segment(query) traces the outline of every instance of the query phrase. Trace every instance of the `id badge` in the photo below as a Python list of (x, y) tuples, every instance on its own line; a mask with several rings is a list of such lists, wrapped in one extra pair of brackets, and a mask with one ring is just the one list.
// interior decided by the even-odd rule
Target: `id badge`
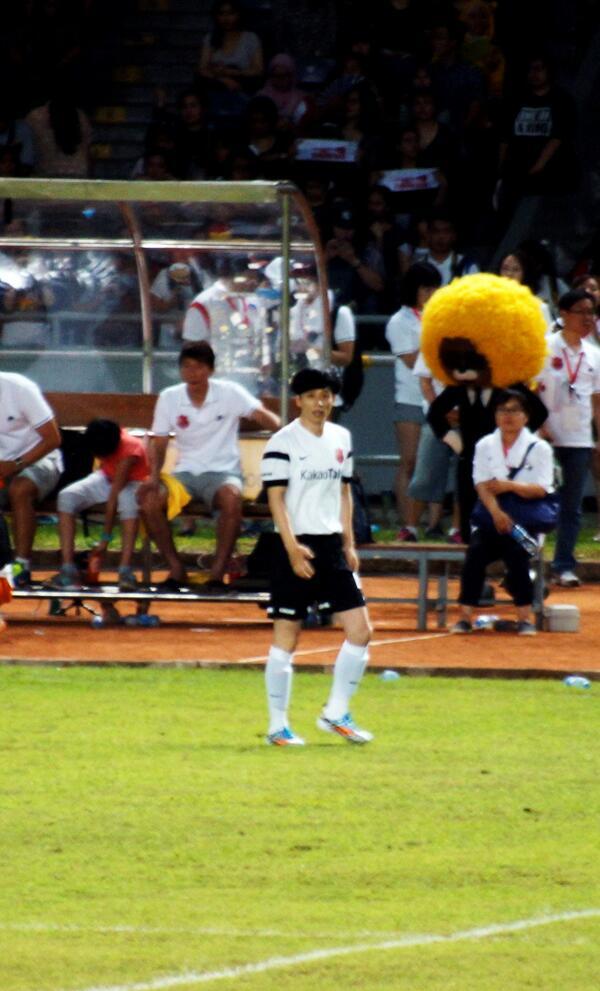
[(582, 414), (578, 404), (575, 401), (564, 406), (561, 412), (561, 424), (563, 429), (570, 433), (578, 429), (582, 424)]

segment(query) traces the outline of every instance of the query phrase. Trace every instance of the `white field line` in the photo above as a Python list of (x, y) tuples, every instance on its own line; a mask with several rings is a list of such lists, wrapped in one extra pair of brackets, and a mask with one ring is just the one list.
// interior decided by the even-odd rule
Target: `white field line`
[[(417, 642), (450, 636), (446, 631), (441, 633), (427, 634), (419, 636), (414, 636), (381, 640), (374, 640), (369, 642), (369, 650), (375, 647), (399, 644)], [(339, 644), (330, 646), (303, 650), (294, 652), (294, 657), (298, 657), (324, 653), (338, 652), (340, 648)], [(242, 658), (233, 663), (240, 665), (260, 662), (268, 660), (268, 655), (257, 655), (252, 657)]]
[(227, 927), (179, 927), (141, 926), (123, 924), (117, 925), (90, 925), (47, 923), (0, 923), (0, 932), (34, 932), (38, 933), (81, 934), (167, 935), (192, 935), (225, 937), (245, 939), (256, 938), (309, 939), (325, 940), (330, 939), (364, 939), (368, 938), (377, 939), (397, 937), (397, 933), (393, 931), (373, 931), (367, 930), (308, 933), (287, 930), (254, 928), (238, 929)]
[(591, 908), (585, 910), (566, 912), (480, 927), (444, 935), (434, 934), (414, 934), (377, 943), (343, 946), (311, 951), (286, 957), (273, 957), (258, 962), (219, 970), (198, 972), (191, 971), (174, 975), (167, 975), (146, 981), (117, 985), (88, 987), (83, 991), (161, 991), (186, 985), (193, 986), (226, 979), (232, 979), (279, 969), (291, 968), (308, 963), (355, 954), (441, 944), (451, 944), (463, 941), (478, 940), (529, 930), (540, 926), (600, 916), (600, 908)]

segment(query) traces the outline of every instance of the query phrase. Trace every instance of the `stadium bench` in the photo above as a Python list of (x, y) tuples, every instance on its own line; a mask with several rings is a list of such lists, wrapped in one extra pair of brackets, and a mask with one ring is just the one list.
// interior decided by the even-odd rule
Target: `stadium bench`
[[(437, 617), (437, 628), (444, 628), (447, 623), (447, 608), (450, 601), (448, 594), (448, 582), (451, 565), (463, 565), (467, 549), (467, 545), (430, 543), (402, 543), (386, 545), (364, 545), (358, 548), (359, 560), (363, 562), (382, 562), (413, 561), (417, 563), (418, 589), (416, 597), (370, 598), (369, 602), (389, 602), (412, 603), (417, 605), (417, 630), (422, 631), (427, 630), (427, 615), (429, 610), (435, 610)], [(531, 563), (535, 572), (533, 610), (537, 629), (543, 629), (544, 573), (543, 548), (540, 548), (538, 555)], [(437, 579), (437, 596), (431, 597), (429, 591), (429, 580), (434, 576), (435, 569)], [(436, 570), (435, 565), (441, 566)]]
[[(113, 419), (123, 427), (133, 432), (147, 434), (151, 427), (156, 396), (148, 394), (46, 392), (45, 396), (53, 410), (62, 432), (69, 431), (81, 432), (90, 420), (97, 417)], [(269, 433), (256, 430), (252, 422), (241, 420), (240, 446), (243, 481), (243, 516), (248, 519), (268, 518), (268, 507), (257, 500), (261, 487), (260, 472), (260, 458)], [(46, 589), (35, 583), (28, 589), (14, 590), (14, 598), (43, 598), (53, 600), (78, 600), (80, 604), (84, 598), (100, 601), (126, 599), (148, 604), (157, 595), (152, 590), (151, 550), (149, 541), (145, 539), (142, 550), (142, 567), (144, 582), (150, 587), (134, 593), (120, 593), (115, 583), (87, 588), (76, 594)], [(200, 585), (193, 590), (177, 594), (171, 593), (160, 597), (178, 601), (218, 601), (222, 598), (230, 602), (233, 596), (202, 595)], [(184, 513), (185, 517), (210, 517), (210, 512), (202, 501), (194, 500), (185, 506)], [(40, 514), (56, 513), (56, 497), (43, 500), (37, 509)], [(266, 593), (241, 592), (242, 601), (262, 601), (266, 599)], [(174, 445), (169, 445), (165, 467), (173, 466), (176, 453)], [(87, 511), (90, 515), (102, 514), (104, 506), (96, 506)]]

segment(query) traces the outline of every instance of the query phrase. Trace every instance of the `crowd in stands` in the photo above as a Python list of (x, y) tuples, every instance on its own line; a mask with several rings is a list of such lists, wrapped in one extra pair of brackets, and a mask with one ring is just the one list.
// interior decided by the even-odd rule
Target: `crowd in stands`
[[(169, 179), (292, 179), (302, 188), (313, 208), (327, 252), (331, 281), (340, 301), (365, 314), (390, 314), (399, 304), (401, 278), (409, 262), (426, 258), (442, 222), (433, 220), (442, 212), (454, 229), (449, 269), (458, 275), (456, 242), (468, 260), (486, 266), (521, 196), (532, 193), (560, 195), (576, 190), (579, 179), (575, 146), (576, 107), (568, 91), (557, 79), (557, 69), (568, 81), (574, 52), (561, 50), (557, 38), (562, 24), (551, 3), (542, 21), (538, 2), (521, 11), (509, 0), (381, 0), (370, 5), (337, 3), (337, 58), (313, 58), (293, 46), (280, 52), (254, 7), (236, 0), (216, 0), (189, 84), (180, 92), (157, 87), (153, 112), (139, 160), (124, 178)], [(94, 39), (107, 30), (117, 5), (90, 0), (30, 0), (8, 15), (6, 82), (0, 103), (0, 174), (77, 177), (93, 175), (91, 111), (94, 103)], [(366, 346), (385, 346), (382, 334), (375, 331)], [(348, 270), (349, 255), (362, 263), (355, 273)]]

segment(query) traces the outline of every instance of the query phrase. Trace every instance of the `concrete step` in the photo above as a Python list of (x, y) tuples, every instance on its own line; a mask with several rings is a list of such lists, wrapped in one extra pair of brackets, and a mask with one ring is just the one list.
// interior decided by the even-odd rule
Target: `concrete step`
[(96, 142), (92, 144), (91, 149), (92, 157), (97, 160), (109, 160), (121, 162), (124, 160), (136, 160), (143, 154), (143, 143), (133, 142), (124, 142), (115, 141), (108, 143)]
[(126, 161), (118, 161), (110, 159), (95, 159), (93, 163), (93, 177), (97, 179), (129, 179), (137, 158)]
[(98, 107), (94, 116), (94, 121), (98, 124), (109, 124), (130, 123), (149, 124), (152, 118), (152, 105), (147, 105), (138, 104), (133, 106), (117, 105)]
[(155, 85), (173, 85), (182, 86), (190, 84), (193, 78), (193, 66), (184, 64), (178, 60), (174, 63), (156, 65), (152, 64), (142, 65), (129, 64), (116, 66), (112, 73), (112, 81), (118, 84), (129, 83), (136, 85), (151, 82)]
[(165, 48), (146, 53), (145, 57), (141, 57), (135, 66), (143, 68), (148, 79), (148, 71), (152, 72), (155, 66), (176, 66), (185, 65), (189, 66), (192, 72), (198, 61), (199, 51), (197, 47), (193, 46), (188, 48)]
[(158, 65), (149, 67), (148, 74), (146, 80), (152, 79), (155, 85), (183, 88), (192, 84), (194, 75), (192, 66), (184, 64), (175, 64), (171, 65)]
[(111, 124), (97, 125), (94, 127), (93, 136), (95, 143), (117, 143), (129, 142), (133, 144), (143, 144), (147, 128), (144, 124), (136, 124), (126, 123), (124, 124)]
[(144, 104), (152, 105), (155, 93), (155, 86), (151, 84), (138, 84), (119, 83), (111, 86), (110, 91), (111, 100), (116, 104), (131, 107), (135, 105)]

